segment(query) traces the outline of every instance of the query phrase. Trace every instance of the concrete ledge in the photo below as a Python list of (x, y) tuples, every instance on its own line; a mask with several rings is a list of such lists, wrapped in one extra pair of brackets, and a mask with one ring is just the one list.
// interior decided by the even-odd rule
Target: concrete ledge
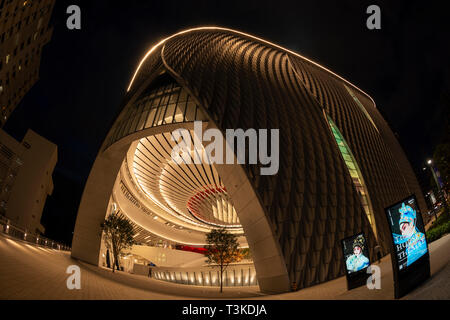
[(287, 280), (286, 276), (282, 275), (280, 276), (268, 277), (262, 278), (258, 278), (259, 284), (259, 285), (261, 292), (270, 294), (277, 293), (282, 293), (289, 292), (290, 290), (290, 286)]

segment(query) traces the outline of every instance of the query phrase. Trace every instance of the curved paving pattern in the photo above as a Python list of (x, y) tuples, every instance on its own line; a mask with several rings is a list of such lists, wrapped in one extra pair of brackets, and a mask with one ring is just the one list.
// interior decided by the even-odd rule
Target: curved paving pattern
[[(277, 295), (265, 295), (258, 292), (258, 287), (240, 288), (224, 288), (224, 293), (220, 294), (217, 288), (191, 287), (179, 284), (169, 283), (134, 275), (117, 272), (113, 274), (108, 270), (79, 262), (70, 258), (69, 254), (39, 247), (19, 241), (7, 239), (0, 234), (0, 256), (4, 259), (0, 265), (0, 299), (65, 300), (89, 299), (94, 300), (142, 300), (207, 299), (269, 299), (273, 300), (332, 299), (393, 299), (394, 294), (391, 262), (388, 255), (381, 262), (381, 290), (369, 290), (364, 286), (350, 291), (346, 291), (346, 282), (344, 277), (322, 284), (299, 291)], [(449, 258), (450, 246), (450, 235), (430, 244), (431, 277), (428, 281), (408, 295), (403, 299), (450, 299), (450, 282), (448, 277), (450, 270)], [(75, 264), (81, 267), (81, 290), (68, 290), (66, 284), (68, 276), (66, 272), (67, 267)]]

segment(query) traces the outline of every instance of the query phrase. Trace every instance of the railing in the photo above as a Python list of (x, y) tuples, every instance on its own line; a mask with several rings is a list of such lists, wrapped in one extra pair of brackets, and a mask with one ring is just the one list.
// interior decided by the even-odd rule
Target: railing
[[(202, 286), (211, 286), (215, 287), (220, 286), (220, 271), (216, 268), (207, 267), (193, 268), (188, 268), (152, 267), (152, 277), (159, 280), (187, 285)], [(224, 273), (223, 276), (223, 287), (234, 287), (257, 286), (258, 282), (256, 276), (256, 272), (253, 264), (245, 264), (241, 265), (230, 265)], [(146, 275), (148, 274), (148, 266), (140, 266), (134, 265), (134, 273)]]
[(22, 240), (23, 241), (35, 244), (41, 246), (53, 249), (64, 251), (70, 251), (71, 249), (69, 246), (65, 245), (39, 235), (36, 235), (32, 233), (28, 232), (22, 228), (11, 223), (9, 220), (2, 216), (0, 216), (0, 232), (10, 237)]

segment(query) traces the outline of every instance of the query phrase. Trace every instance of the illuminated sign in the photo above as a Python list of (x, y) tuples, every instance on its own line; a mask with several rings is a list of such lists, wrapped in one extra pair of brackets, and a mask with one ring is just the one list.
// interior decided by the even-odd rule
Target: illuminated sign
[(408, 267), (428, 252), (423, 221), (417, 205), (415, 197), (410, 197), (404, 201), (400, 202), (395, 205), (390, 207), (386, 210), (391, 231), (395, 252), (396, 258), (398, 262), (398, 269), (403, 270)]
[(392, 241), (391, 258), (393, 268), (394, 278), (395, 298), (400, 298), (407, 294), (430, 277), (430, 266), (429, 255), (424, 225), (415, 195), (413, 195), (385, 209), (388, 224), (390, 228), (391, 237)]

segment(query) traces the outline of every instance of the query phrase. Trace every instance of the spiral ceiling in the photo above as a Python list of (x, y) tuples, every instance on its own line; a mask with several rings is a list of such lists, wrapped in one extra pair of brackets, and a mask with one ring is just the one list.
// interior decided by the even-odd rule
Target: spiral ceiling
[[(238, 230), (242, 229), (234, 207), (223, 183), (214, 166), (206, 163), (195, 164), (193, 155), (190, 163), (176, 164), (172, 158), (171, 153), (176, 144), (172, 141), (170, 133), (163, 133), (141, 139), (136, 147), (132, 167), (133, 174), (138, 185), (151, 202), (185, 221), (194, 223), (211, 228), (223, 227)], [(195, 152), (204, 152), (203, 148)], [(191, 139), (194, 133), (191, 131)]]

